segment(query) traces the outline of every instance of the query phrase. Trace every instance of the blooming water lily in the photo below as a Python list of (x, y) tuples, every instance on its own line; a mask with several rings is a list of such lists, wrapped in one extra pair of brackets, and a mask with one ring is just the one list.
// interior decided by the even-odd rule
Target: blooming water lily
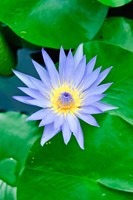
[(41, 79), (39, 80), (33, 77), (14, 70), (15, 75), (28, 87), (19, 87), (20, 90), (24, 92), (27, 96), (14, 96), (15, 99), (26, 104), (37, 106), (41, 108), (41, 109), (30, 116), (27, 120), (41, 120), (39, 127), (40, 126), (45, 126), (43, 134), (41, 140), (41, 145), (43, 145), (58, 133), (61, 131), (66, 145), (69, 141), (73, 133), (79, 145), (83, 150), (84, 146), (84, 139), (82, 130), (79, 119), (80, 119), (93, 126), (99, 126), (96, 120), (92, 115), (102, 113), (108, 110), (115, 109), (115, 107), (101, 102), (101, 101), (105, 96), (104, 92), (110, 87), (112, 83), (108, 83), (99, 85), (106, 77), (112, 68), (112, 66), (101, 72), (101, 67), (94, 69), (96, 57), (92, 58), (87, 64), (86, 61), (86, 57), (83, 53), (83, 46), (82, 44), (78, 47), (74, 57), (70, 49), (67, 57), (62, 47), (60, 50), (59, 63), (59, 67), (58, 72), (52, 60), (43, 48), (42, 54), (46, 68), (42, 67), (41, 65), (34, 61), (33, 62), (35, 68)]

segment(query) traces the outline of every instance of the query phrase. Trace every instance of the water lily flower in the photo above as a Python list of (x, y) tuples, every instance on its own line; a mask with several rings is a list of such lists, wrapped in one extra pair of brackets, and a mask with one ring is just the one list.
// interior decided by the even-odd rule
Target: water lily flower
[(99, 85), (106, 77), (112, 68), (112, 66), (101, 72), (101, 67), (94, 69), (96, 57), (92, 58), (86, 65), (86, 57), (83, 53), (83, 45), (81, 44), (77, 49), (74, 56), (71, 51), (71, 49), (66, 57), (65, 53), (62, 47), (60, 50), (59, 61), (59, 67), (58, 72), (52, 60), (43, 48), (42, 50), (42, 54), (44, 61), (46, 67), (45, 68), (33, 60), (34, 66), (40, 78), (40, 80), (33, 77), (20, 72), (14, 70), (15, 75), (28, 87), (20, 87), (18, 88), (28, 96), (14, 96), (15, 99), (23, 103), (40, 107), (41, 109), (30, 116), (27, 120), (41, 120), (39, 127), (40, 126), (45, 126), (43, 134), (41, 140), (41, 145), (43, 145), (54, 136), (61, 131), (63, 136), (64, 142), (66, 145), (70, 139), (72, 134), (74, 135), (80, 147), (84, 150), (84, 139), (82, 130), (79, 119), (80, 119), (93, 126), (99, 126), (96, 120), (92, 115), (97, 114), (104, 112), (108, 110), (115, 109), (115, 107), (101, 102), (101, 101), (105, 96), (104, 92), (110, 87), (112, 83), (108, 83)]

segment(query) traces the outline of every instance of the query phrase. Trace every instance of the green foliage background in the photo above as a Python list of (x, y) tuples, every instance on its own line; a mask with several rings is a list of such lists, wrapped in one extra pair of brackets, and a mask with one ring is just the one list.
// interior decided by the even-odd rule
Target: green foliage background
[[(20, 0), (19, 2), (15, 0), (0, 1), (0, 87), (0, 95), (1, 93), (0, 103), (0, 200), (69, 200), (133, 200), (133, 96), (133, 20), (122, 17), (107, 17), (109, 7), (116, 7), (123, 6), (132, 0), (68, 0), (64, 1), (58, 0), (36, 0), (30, 1)], [(79, 148), (74, 138), (71, 139), (70, 143), (66, 146), (63, 141), (61, 133), (56, 136), (43, 147), (40, 146), (40, 138), (42, 133), (42, 129), (38, 127), (38, 123), (25, 122), (25, 119), (33, 110), (19, 103), (14, 102), (11, 98), (16, 92), (15, 88), (21, 85), (12, 74), (12, 69), (22, 67), (22, 71), (34, 74), (33, 67), (29, 57), (40, 58), (40, 49), (44, 47), (51, 52), (58, 53), (61, 45), (67, 50), (71, 47), (74, 52), (76, 48), (80, 43), (84, 43), (84, 51), (88, 61), (94, 56), (98, 56), (96, 67), (102, 64), (103, 69), (113, 65), (113, 69), (105, 82), (115, 82), (107, 93), (107, 97), (103, 100), (118, 107), (118, 109), (96, 116), (101, 128), (92, 127), (82, 122), (82, 126), (85, 139), (85, 149), (84, 151)], [(42, 58), (38, 60), (41, 63)], [(26, 112), (26, 114), (21, 113)]]

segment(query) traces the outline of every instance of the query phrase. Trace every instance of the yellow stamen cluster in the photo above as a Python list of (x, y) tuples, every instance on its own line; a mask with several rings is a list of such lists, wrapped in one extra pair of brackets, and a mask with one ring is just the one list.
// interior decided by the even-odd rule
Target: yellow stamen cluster
[[(70, 113), (72, 114), (76, 112), (80, 107), (81, 103), (81, 99), (79, 91), (76, 89), (74, 89), (70, 86), (66, 84), (64, 84), (58, 88), (54, 89), (51, 93), (50, 98), (51, 104), (52, 102), (52, 107), (54, 111), (60, 114), (63, 113), (65, 114)], [(67, 93), (72, 97), (69, 102), (62, 102), (61, 96), (63, 93)]]

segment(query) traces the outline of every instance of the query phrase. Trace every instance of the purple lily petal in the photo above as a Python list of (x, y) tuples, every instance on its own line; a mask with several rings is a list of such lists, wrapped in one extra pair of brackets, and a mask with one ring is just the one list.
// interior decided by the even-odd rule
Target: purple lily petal
[(33, 59), (32, 61), (37, 72), (43, 83), (49, 87), (50, 88), (53, 86), (51, 85), (48, 73), (45, 68), (44, 68), (39, 64), (35, 61)]
[(47, 71), (48, 69), (49, 76), (54, 87), (55, 85), (55, 87), (59, 86), (59, 82), (60, 82), (58, 71), (57, 71), (55, 66), (52, 60), (49, 55), (48, 55), (44, 49), (42, 49), (42, 53), (44, 61), (46, 65)]
[(69, 83), (71, 82), (74, 71), (74, 61), (73, 56), (71, 50), (70, 50), (66, 59), (66, 65), (64, 69), (64, 75), (63, 73), (64, 77), (63, 78), (64, 82)]
[(38, 100), (31, 98), (33, 97), (25, 96), (13, 96), (14, 99), (26, 104), (32, 105), (40, 107), (45, 108), (49, 106), (50, 106), (50, 102), (48, 100), (44, 99), (43, 98), (43, 102), (42, 100)]
[(84, 139), (82, 130), (78, 119), (77, 121), (77, 125), (78, 129), (76, 133), (75, 131), (73, 134), (75, 137), (81, 149), (84, 149)]
[(28, 100), (28, 104), (36, 106), (43, 108), (51, 107), (51, 102), (48, 100), (44, 98), (42, 99), (34, 99)]
[(26, 121), (35, 120), (40, 120), (46, 117), (46, 116), (49, 112), (49, 109), (42, 109), (38, 111), (33, 114), (26, 119)]
[(102, 110), (102, 112), (104, 112), (110, 110), (118, 109), (118, 107), (114, 106), (101, 102), (96, 102), (95, 105), (96, 107)]
[(14, 74), (27, 86), (30, 88), (37, 89), (41, 91), (48, 91), (52, 88), (50, 88), (44, 84), (42, 83), (43, 82), (33, 77), (22, 73), (15, 70), (13, 70)]
[(74, 56), (75, 68), (76, 69), (83, 56), (83, 44), (80, 44), (77, 49)]
[(98, 76), (100, 72), (101, 68), (100, 66), (99, 68), (98, 68), (93, 72), (90, 74), (90, 76), (82, 80), (81, 85), (80, 83), (79, 88), (81, 92), (86, 90), (88, 88), (94, 83)]
[(28, 96), (13, 96), (14, 99), (26, 104), (30, 104), (29, 101), (29, 100), (33, 100), (33, 98)]
[(41, 139), (41, 144), (42, 146), (53, 137), (59, 132), (59, 130), (55, 130), (54, 127), (53, 122), (52, 124), (46, 125)]
[(71, 131), (74, 133), (75, 131), (76, 133), (78, 129), (77, 124), (77, 118), (74, 116), (70, 114), (67, 114), (67, 121)]
[[(33, 83), (32, 81), (31, 83), (30, 76), (22, 73), (15, 70), (13, 70), (14, 74), (26, 85), (31, 88), (35, 88), (35, 85)], [(40, 82), (41, 82), (41, 81), (40, 80)]]
[(62, 132), (65, 145), (66, 144), (68, 143), (71, 137), (72, 133), (70, 129), (67, 121), (64, 121), (63, 125), (62, 126)]
[(40, 99), (44, 98), (44, 95), (40, 93), (41, 92), (36, 89), (23, 87), (18, 87), (21, 91), (30, 96), (33, 98)]
[(94, 84), (94, 86), (98, 85), (104, 80), (111, 70), (112, 68), (112, 66), (108, 68), (102, 72), (100, 74)]
[(87, 92), (86, 90), (84, 94), (89, 93), (89, 95), (95, 95), (93, 94), (97, 95), (95, 94), (101, 94), (107, 90), (113, 83), (106, 83), (108, 84), (104, 84), (94, 87), (92, 86)]
[(78, 115), (77, 113), (78, 117), (87, 123), (93, 126), (95, 126), (99, 127), (99, 126), (97, 122), (93, 116), (89, 114), (78, 113)]
[(74, 74), (73, 73), (74, 86), (77, 87), (78, 87), (78, 86), (83, 78), (86, 68), (86, 57), (84, 56), (79, 63)]
[(97, 56), (96, 56), (92, 58), (88, 63), (86, 67), (86, 76), (88, 77), (92, 72), (94, 68), (96, 61)]
[(66, 63), (66, 56), (63, 48), (61, 47), (60, 51), (59, 62), (59, 72), (61, 83), (65, 80), (63, 80), (64, 78), (64, 70)]
[(94, 105), (95, 106), (91, 105), (86, 106), (81, 107), (80, 111), (79, 109), (79, 113), (88, 114), (97, 114), (102, 113), (102, 109), (101, 111), (100, 108), (99, 108)]
[(90, 105), (98, 101), (99, 101), (107, 95), (105, 94), (100, 94), (89, 96), (89, 92), (88, 95), (86, 95), (82, 102), (82, 106)]
[(33, 77), (28, 78), (30, 79), (30, 80), (34, 85), (34, 89), (37, 89), (42, 92), (48, 93), (51, 89), (51, 87), (45, 84), (41, 81)]
[(54, 129), (57, 130), (61, 127), (64, 121), (64, 117), (61, 113), (60, 115), (56, 115), (55, 119), (54, 120)]
[(52, 112), (53, 111), (49, 109), (49, 111), (46, 115), (42, 120), (39, 125), (39, 127), (44, 126), (53, 122), (54, 122), (54, 118), (57, 116)]

